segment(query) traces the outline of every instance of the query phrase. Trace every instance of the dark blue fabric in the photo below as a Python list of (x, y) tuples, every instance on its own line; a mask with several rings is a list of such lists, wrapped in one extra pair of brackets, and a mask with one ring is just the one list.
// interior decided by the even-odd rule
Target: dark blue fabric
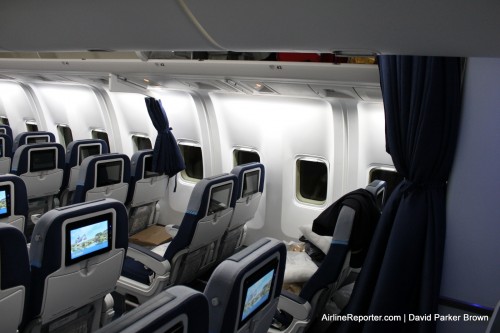
[(7, 134), (0, 134), (0, 139), (1, 137), (4, 141), (4, 149), (1, 157), (8, 157), (12, 158), (13, 148), (13, 142), (11, 136), (10, 136)]
[(1, 265), (0, 272), (0, 289), (5, 290), (17, 286), (25, 286), (25, 294), (23, 318), (27, 318), (27, 311), (30, 289), (30, 270), (27, 246), (25, 237), (21, 231), (14, 227), (4, 223), (0, 223), (0, 261)]
[(33, 148), (51, 148), (55, 147), (57, 151), (57, 163), (56, 168), (63, 170), (64, 168), (64, 148), (58, 143), (42, 143), (36, 144), (24, 145), (18, 148), (14, 153), (14, 157), (12, 163), (11, 171), (13, 174), (20, 175), (27, 173), (29, 170), (29, 151)]
[(148, 112), (154, 126), (158, 132), (158, 135), (155, 142), (152, 166), (153, 171), (161, 174), (165, 174), (171, 177), (185, 169), (185, 164), (176, 140), (169, 126), (169, 121), (160, 101), (150, 97), (146, 97), (145, 100)]
[(97, 176), (95, 167), (97, 162), (101, 161), (117, 159), (123, 159), (123, 183), (129, 183), (130, 179), (130, 160), (128, 156), (124, 154), (112, 153), (113, 154), (99, 155), (95, 155), (90, 158), (86, 158), (81, 165), (78, 181), (73, 199), (73, 204), (78, 203), (85, 202), (86, 195), (87, 191), (94, 188), (95, 184), (95, 179)]
[(243, 173), (248, 170), (259, 168), (260, 170), (260, 179), (258, 191), (261, 193), (264, 191), (265, 169), (264, 165), (260, 163), (253, 162), (241, 165), (234, 167), (231, 173), (237, 176), (238, 181), (235, 185), (234, 192), (237, 196), (236, 195), (236, 200), (240, 199), (244, 180)]
[[(437, 312), (445, 236), (446, 206), (446, 182), (449, 176), (457, 140), (461, 103), (461, 59), (454, 58), (396, 56), (380, 56), (379, 62), (381, 85), (385, 110), (387, 151), (390, 153), (397, 171), (406, 178), (397, 186), (385, 206), (364, 266), (352, 294), (351, 301), (344, 312), (358, 314), (381, 314), (400, 315), (412, 313), (417, 315), (432, 314)], [(406, 324), (402, 322), (390, 322), (342, 323), (341, 332), (388, 332), (431, 332), (435, 330), (435, 322), (429, 321)]]
[(68, 185), (71, 168), (75, 167), (78, 163), (79, 155), (79, 147), (84, 144), (100, 144), (102, 153), (100, 154), (108, 154), (109, 150), (106, 141), (99, 139), (85, 139), (81, 140), (75, 140), (68, 144), (66, 151), (65, 160), (65, 167), (63, 180), (61, 189), (65, 189)]
[(47, 136), (49, 137), (49, 142), (55, 143), (56, 141), (54, 133), (42, 131), (38, 131), (36, 132), (23, 132), (18, 134), (14, 140), (13, 146), (13, 150), (15, 150), (21, 146), (27, 144), (27, 139), (28, 137)]
[[(189, 246), (194, 235), (198, 221), (206, 216), (209, 200), (211, 186), (229, 181), (233, 181), (233, 192), (231, 198), (230, 207), (234, 208), (236, 200), (236, 197), (234, 189), (234, 185), (237, 181), (236, 175), (227, 174), (203, 179), (196, 184), (192, 195), (188, 204), (188, 210), (185, 214), (176, 235), (171, 242), (165, 253), (164, 258), (171, 261), (177, 252)], [(194, 198), (193, 194), (202, 192), (200, 198)]]
[(144, 162), (144, 157), (149, 155), (153, 155), (153, 150), (142, 150), (133, 154), (131, 158), (131, 174), (128, 192), (126, 203), (128, 204), (132, 201), (134, 194), (136, 182), (143, 179), (144, 167), (145, 169)]
[(4, 129), (6, 135), (8, 135), (11, 139), (12, 142), (14, 139), (13, 137), (13, 133), (11, 127), (7, 125), (0, 125), (0, 129)]

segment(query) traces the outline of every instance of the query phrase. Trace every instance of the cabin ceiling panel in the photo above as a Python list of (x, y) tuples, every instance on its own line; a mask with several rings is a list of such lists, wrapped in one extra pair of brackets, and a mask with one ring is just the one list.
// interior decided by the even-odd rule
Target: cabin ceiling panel
[(475, 56), (500, 56), (500, 44), (496, 42), (500, 28), (498, 17), (500, 10), (500, 2), (493, 1), (445, 0), (396, 1), (388, 0), (372, 1), (332, 0), (305, 1), (301, 0), (245, 1), (223, 0), (210, 1), (200, 0), (184, 0), (194, 15), (209, 34), (223, 47), (230, 50), (257, 50), (264, 51), (287, 50), (307, 51), (364, 50), (392, 54)]
[(219, 50), (195, 26), (176, 1), (148, 0), (69, 1), (63, 0), (29, 0), (23, 1), (7, 0), (2, 2), (0, 13), (0, 49), (12, 51), (66, 51), (89, 50)]

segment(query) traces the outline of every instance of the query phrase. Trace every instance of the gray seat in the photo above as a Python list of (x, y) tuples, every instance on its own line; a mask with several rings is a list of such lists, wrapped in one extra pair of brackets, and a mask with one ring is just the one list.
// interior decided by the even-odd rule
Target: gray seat
[(190, 198), (187, 209), (177, 234), (162, 252), (164, 255), (159, 255), (139, 245), (130, 244), (122, 275), (117, 285), (117, 291), (128, 299), (140, 304), (157, 294), (168, 285), (189, 283), (215, 265), (220, 242), (232, 216), (235, 199), (233, 190), (236, 179), (235, 175), (225, 174), (203, 179), (196, 184)]
[(206, 286), (204, 293), (209, 302), (210, 316), (210, 333), (237, 332), (266, 332), (270, 326), (277, 307), (283, 282), (286, 258), (286, 247), (283, 242), (270, 238), (265, 238), (258, 241), (230, 257), (217, 266)]
[(27, 296), (29, 292), (30, 280), (30, 271), (27, 246), (25, 238), (22, 232), (16, 228), (8, 224), (0, 223), (0, 299), (1, 331), (8, 333), (15, 333), (22, 323), (27, 303)]
[(191, 333), (207, 333), (209, 319), (208, 304), (207, 300), (203, 294), (185, 286), (173, 286), (131, 311), (97, 331), (97, 333), (146, 333), (155, 332), (178, 333), (182, 332)]
[(52, 210), (44, 214), (35, 226), (30, 247), (31, 281), (32, 291), (30, 299), (30, 321), (25, 332), (38, 332), (57, 327), (60, 332), (73, 331), (94, 331), (101, 325), (101, 311), (112, 315), (112, 310), (103, 305), (104, 299), (108, 293), (112, 292), (120, 275), (128, 243), (127, 227), (128, 223), (126, 208), (122, 203), (112, 199), (103, 199), (85, 203), (68, 206)]
[(85, 158), (81, 164), (77, 184), (73, 198), (73, 203), (78, 203), (95, 200), (101, 198), (113, 198), (125, 204), (127, 196), (130, 178), (130, 159), (126, 154), (113, 153), (111, 154), (94, 155)]
[(265, 170), (263, 164), (259, 163), (248, 163), (236, 167), (231, 171), (238, 179), (235, 189), (237, 199), (235, 205), (234, 212), (228, 227), (223, 237), (220, 250), (219, 260), (223, 260), (231, 255), (239, 249), (243, 244), (246, 233), (246, 223), (253, 219), (258, 208), (264, 188)]
[(9, 135), (5, 134), (0, 134), (0, 174), (5, 174), (10, 173), (11, 168), (12, 156), (12, 152), (13, 144), (12, 139)]
[(58, 200), (55, 200), (59, 194), (63, 178), (64, 168), (64, 149), (59, 143), (39, 143), (37, 144), (29, 144), (20, 146), (15, 152), (12, 164), (12, 173), (19, 176), (25, 183), (27, 191), (29, 203), (29, 216), (25, 234), (29, 236), (33, 227), (31, 220), (34, 215), (41, 215), (58, 205)]
[(73, 200), (73, 195), (78, 182), (80, 167), (84, 159), (89, 156), (105, 154), (109, 153), (107, 144), (104, 140), (96, 139), (86, 139), (84, 140), (77, 140), (73, 141), (67, 146), (65, 160), (65, 167), (63, 180), (61, 188), (60, 200), (61, 206), (69, 205)]
[(165, 195), (168, 184), (168, 176), (163, 174), (159, 174), (152, 171), (153, 150), (142, 150), (135, 153), (131, 159), (131, 175), (127, 200), (126, 204), (129, 210), (129, 234), (132, 235), (142, 230), (155, 223), (159, 214), (157, 204)]
[(17, 150), (20, 147), (24, 145), (44, 143), (55, 143), (56, 141), (55, 136), (52, 132), (38, 131), (36, 132), (23, 132), (18, 134), (15, 138), (13, 144), (13, 150)]

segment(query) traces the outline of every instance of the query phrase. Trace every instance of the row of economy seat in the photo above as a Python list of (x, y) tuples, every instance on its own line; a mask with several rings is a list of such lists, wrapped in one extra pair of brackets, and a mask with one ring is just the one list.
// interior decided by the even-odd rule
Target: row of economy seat
[(115, 290), (128, 250), (128, 221), (126, 207), (115, 199), (102, 199), (93, 201), (56, 208), (43, 215), (35, 225), (32, 240), (28, 248), (23, 232), (11, 225), (0, 223), (0, 294), (1, 332), (93, 332), (100, 328), (103, 332), (264, 332), (270, 325), (277, 306), (283, 280), (286, 252), (283, 242), (268, 238), (262, 239), (228, 258), (218, 265), (203, 291), (196, 291), (185, 286), (175, 286), (160, 292), (137, 308), (114, 320), (113, 303), (110, 293)]

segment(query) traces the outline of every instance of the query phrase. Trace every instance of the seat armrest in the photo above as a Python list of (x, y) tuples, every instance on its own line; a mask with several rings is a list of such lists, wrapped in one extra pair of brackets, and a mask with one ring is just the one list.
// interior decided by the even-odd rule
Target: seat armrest
[(141, 263), (151, 270), (157, 275), (164, 275), (170, 271), (171, 266), (169, 261), (165, 259), (161, 256), (145, 248), (135, 244), (130, 243), (127, 252), (127, 256)]
[(298, 296), (294, 294), (287, 291), (282, 291), (279, 299), (278, 308), (280, 311), (284, 311), (291, 315), (298, 320), (304, 320), (308, 319), (311, 314), (311, 307), (310, 303)]

